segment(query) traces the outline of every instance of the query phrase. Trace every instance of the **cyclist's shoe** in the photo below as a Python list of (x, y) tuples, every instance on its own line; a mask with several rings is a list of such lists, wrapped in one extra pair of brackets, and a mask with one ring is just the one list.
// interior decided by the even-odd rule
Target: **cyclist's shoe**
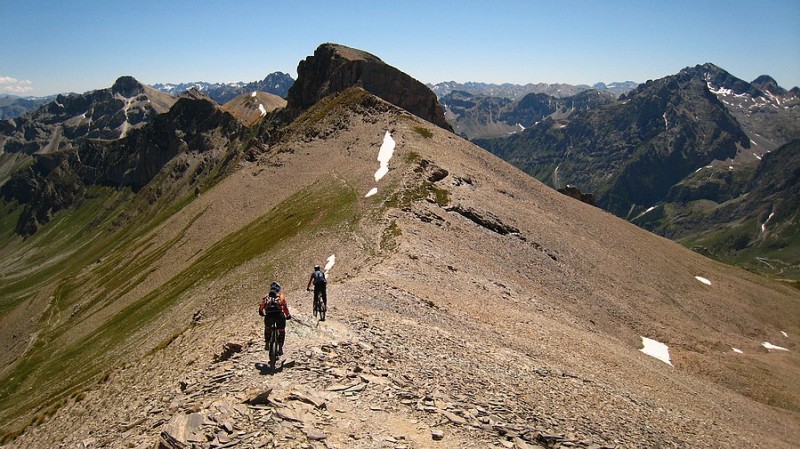
[(283, 355), (283, 349), (281, 348), (279, 348), (277, 352), (278, 357)]

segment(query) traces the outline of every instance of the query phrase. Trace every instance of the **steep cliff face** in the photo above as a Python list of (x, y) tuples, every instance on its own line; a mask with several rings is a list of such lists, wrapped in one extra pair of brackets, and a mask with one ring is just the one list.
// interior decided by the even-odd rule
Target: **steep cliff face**
[(313, 54), (298, 64), (298, 79), (289, 91), (287, 111), (294, 116), (313, 105), (326, 96), (337, 93), (354, 86), (359, 87), (442, 128), (452, 131), (450, 125), (445, 121), (443, 108), (439, 103), (434, 93), (423, 84), (410, 76), (387, 64), (372, 54), (340, 45), (327, 43), (318, 47)]

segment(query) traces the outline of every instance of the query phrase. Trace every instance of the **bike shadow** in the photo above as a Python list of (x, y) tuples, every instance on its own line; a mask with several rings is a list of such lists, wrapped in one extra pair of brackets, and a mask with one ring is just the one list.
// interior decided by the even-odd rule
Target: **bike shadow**
[(280, 372), (283, 368), (283, 364), (276, 365), (274, 369), (271, 368), (268, 363), (255, 362), (255, 367), (259, 372), (260, 375), (271, 375)]

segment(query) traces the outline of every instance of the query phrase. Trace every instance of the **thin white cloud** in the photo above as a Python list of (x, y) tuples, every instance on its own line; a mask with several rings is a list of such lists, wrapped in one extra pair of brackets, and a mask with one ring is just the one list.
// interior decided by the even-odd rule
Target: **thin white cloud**
[(23, 94), (32, 91), (33, 89), (31, 81), (27, 80), (18, 80), (12, 77), (6, 76), (0, 76), (0, 92), (16, 94)]

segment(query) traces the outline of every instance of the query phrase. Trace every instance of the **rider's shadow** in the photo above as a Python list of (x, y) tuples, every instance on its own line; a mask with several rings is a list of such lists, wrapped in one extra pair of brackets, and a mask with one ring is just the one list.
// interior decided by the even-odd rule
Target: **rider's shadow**
[(259, 362), (255, 362), (255, 367), (259, 372), (260, 375), (271, 375), (282, 371), (284, 363), (283, 362), (276, 366), (274, 369), (270, 368), (269, 364)]

